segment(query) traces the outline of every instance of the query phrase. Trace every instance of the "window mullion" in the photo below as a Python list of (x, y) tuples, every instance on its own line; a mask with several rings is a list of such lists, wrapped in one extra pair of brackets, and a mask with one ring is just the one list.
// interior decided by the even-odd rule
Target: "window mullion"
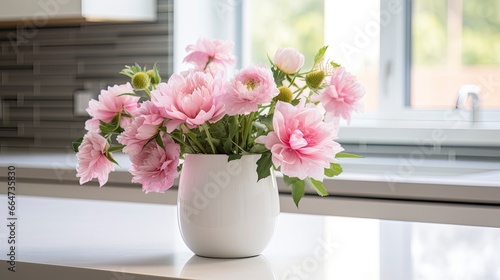
[(407, 35), (406, 8), (409, 2), (405, 0), (381, 0), (381, 7), (380, 20), (381, 24), (380, 39), (380, 71), (379, 106), (381, 115), (404, 111), (405, 107), (405, 96), (407, 88), (407, 82), (406, 84), (408, 70), (405, 63), (408, 59), (409, 52), (406, 51), (407, 43)]

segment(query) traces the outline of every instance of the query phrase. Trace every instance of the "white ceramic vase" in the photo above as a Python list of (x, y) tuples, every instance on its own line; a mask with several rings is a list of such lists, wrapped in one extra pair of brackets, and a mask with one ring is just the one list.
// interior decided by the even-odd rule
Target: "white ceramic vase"
[(261, 155), (244, 155), (241, 159), (228, 162), (228, 156), (224, 155), (186, 154), (180, 178), (178, 196), (178, 221), (182, 237), (189, 249), (199, 256), (219, 258), (241, 258), (259, 255), (266, 247), (274, 234), (280, 209), (278, 192), (275, 176), (271, 170), (271, 176), (257, 181), (256, 162)]

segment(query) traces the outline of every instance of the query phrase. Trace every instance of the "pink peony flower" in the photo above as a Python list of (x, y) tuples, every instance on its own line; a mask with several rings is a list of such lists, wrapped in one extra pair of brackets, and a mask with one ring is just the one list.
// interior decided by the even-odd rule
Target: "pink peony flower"
[(92, 180), (93, 178), (97, 178), (101, 187), (107, 182), (109, 173), (114, 170), (113, 163), (106, 158), (105, 153), (109, 146), (109, 144), (106, 139), (97, 133), (89, 131), (85, 134), (82, 142), (76, 155), (78, 159), (77, 167), (76, 168), (77, 172), (76, 176), (80, 178), (79, 182), (82, 184)]
[(339, 144), (333, 140), (337, 138), (336, 131), (331, 128), (331, 124), (323, 123), (323, 116), (315, 106), (309, 107), (305, 107), (303, 102), (299, 104), (295, 107), (288, 103), (278, 101), (274, 114), (273, 121), (274, 130), (267, 135), (258, 137), (255, 142), (264, 144), (272, 153), (272, 160), (274, 165), (281, 168), (281, 172), (286, 175), (292, 177), (297, 177), (302, 180), (308, 177), (323, 181), (324, 175), (324, 168), (329, 168), (331, 162), (336, 162), (335, 154), (343, 150)]
[(274, 58), (274, 65), (278, 67), (281, 71), (287, 74), (292, 74), (297, 72), (303, 66), (304, 62), (304, 55), (300, 53), (300, 52), (293, 48), (279, 48), (276, 52)]
[(342, 66), (334, 71), (330, 79), (330, 84), (317, 98), (321, 103), (327, 112), (327, 117), (330, 119), (341, 117), (350, 122), (351, 118), (351, 113), (354, 111), (360, 111), (363, 107), (361, 100), (364, 94), (364, 89), (357, 81), (356, 77), (349, 73)]
[(215, 122), (221, 119), (224, 115), (224, 105), (220, 101), (220, 95), (225, 93), (225, 82), (222, 78), (216, 77), (209, 73), (189, 71), (182, 75), (178, 74), (173, 74), (167, 84), (163, 83), (159, 84), (156, 90), (152, 91), (152, 101), (160, 110), (163, 116), (171, 119), (166, 123), (167, 131), (171, 132), (177, 128), (180, 124), (184, 123), (190, 128), (194, 128), (199, 126), (208, 121)]
[(165, 149), (161, 147), (154, 141), (149, 142), (140, 153), (130, 155), (132, 166), (128, 171), (133, 175), (132, 182), (142, 184), (142, 190), (146, 192), (157, 192), (162, 193), (173, 185), (175, 179), (178, 175), (177, 167), (179, 162), (180, 146), (173, 141), (171, 137), (166, 134), (161, 132), (163, 142)]
[(225, 105), (227, 115), (247, 114), (258, 110), (258, 105), (270, 102), (272, 98), (278, 95), (279, 91), (274, 82), (273, 75), (270, 69), (268, 68), (256, 66), (250, 66), (238, 72), (231, 82), (226, 94), (221, 96), (221, 100)]
[(99, 119), (95, 118), (90, 118), (92, 119), (88, 119), (85, 123), (85, 129), (88, 131), (99, 133), (101, 132), (100, 129), (100, 124)]
[[(130, 83), (121, 85), (117, 85), (110, 87), (106, 90), (102, 90), (99, 96), (98, 101), (93, 99), (89, 102), (89, 106), (86, 111), (95, 119), (101, 120), (105, 122), (110, 122), (118, 113), (127, 114), (134, 114), (138, 107), (139, 97), (127, 95), (120, 95), (126, 93), (133, 93), (133, 89)], [(120, 123), (121, 128), (125, 128), (133, 121), (128, 117), (122, 117)]]
[(198, 40), (196, 45), (189, 45), (186, 47), (186, 51), (191, 52), (184, 58), (183, 62), (187, 62), (195, 65), (195, 70), (202, 71), (207, 71), (213, 73), (220, 71), (224, 71), (225, 67), (234, 65), (236, 62), (236, 56), (231, 54), (232, 49), (234, 45), (232, 41), (214, 40), (204, 39), (202, 38)]
[(161, 115), (160, 110), (150, 101), (145, 101), (137, 111), (136, 116), (132, 123), (117, 137), (117, 141), (121, 144), (126, 146), (123, 148), (123, 152), (131, 155), (139, 153), (148, 140), (157, 134), (161, 125), (162, 125), (165, 119)]

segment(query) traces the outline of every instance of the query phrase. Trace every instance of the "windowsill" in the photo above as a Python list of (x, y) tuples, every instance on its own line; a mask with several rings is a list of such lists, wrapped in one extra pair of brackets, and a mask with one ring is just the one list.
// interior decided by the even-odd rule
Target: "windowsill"
[(427, 120), (423, 121), (409, 120), (360, 119), (354, 119), (350, 125), (343, 124), (339, 132), (339, 139), (343, 142), (349, 143), (372, 144), (424, 145), (439, 146), (477, 146), (500, 147), (500, 122), (475, 122), (451, 120), (447, 121), (435, 121)]

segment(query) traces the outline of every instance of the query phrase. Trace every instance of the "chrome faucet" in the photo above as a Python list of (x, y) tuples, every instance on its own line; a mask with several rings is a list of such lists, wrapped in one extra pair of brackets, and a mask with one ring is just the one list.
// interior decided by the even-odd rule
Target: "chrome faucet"
[(464, 109), (466, 105), (469, 95), (472, 99), (471, 118), (472, 123), (478, 121), (479, 109), (479, 99), (480, 87), (476, 85), (472, 84), (465, 84), (460, 87), (458, 91), (458, 96), (455, 109)]

